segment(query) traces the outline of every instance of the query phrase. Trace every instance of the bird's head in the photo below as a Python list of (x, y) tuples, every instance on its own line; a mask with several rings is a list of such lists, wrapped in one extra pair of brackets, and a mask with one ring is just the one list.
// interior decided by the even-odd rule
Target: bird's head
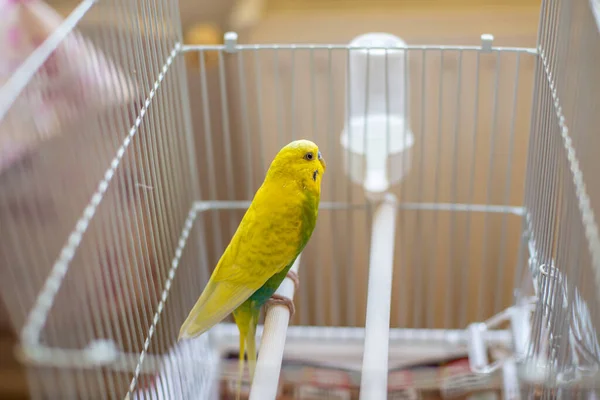
[(326, 164), (317, 145), (311, 141), (307, 140), (297, 140), (291, 142), (282, 148), (276, 156), (269, 169), (268, 175), (280, 177), (298, 182), (304, 187), (308, 189), (320, 192), (321, 179), (326, 169)]

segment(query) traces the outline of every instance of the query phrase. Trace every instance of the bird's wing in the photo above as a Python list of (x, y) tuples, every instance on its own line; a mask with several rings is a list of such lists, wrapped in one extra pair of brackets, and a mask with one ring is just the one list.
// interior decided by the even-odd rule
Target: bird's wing
[(222, 320), (241, 304), (250, 297), (256, 289), (251, 286), (235, 282), (221, 281), (217, 281), (213, 279), (214, 273), (205, 289), (187, 317), (180, 330), (179, 338), (189, 338), (197, 336), (203, 333)]
[(206, 287), (185, 321), (181, 328), (179, 338), (186, 338), (198, 336), (223, 319), (244, 302), (272, 276), (283, 269), (289, 261), (286, 255), (287, 251), (277, 251), (270, 246), (270, 241), (273, 219), (261, 214), (267, 211), (266, 208), (258, 208), (251, 206), (241, 222), (239, 227), (212, 274)]

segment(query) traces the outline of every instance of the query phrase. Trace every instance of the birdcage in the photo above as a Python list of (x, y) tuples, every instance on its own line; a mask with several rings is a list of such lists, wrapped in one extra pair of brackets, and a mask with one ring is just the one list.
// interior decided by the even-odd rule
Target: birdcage
[(491, 390), (511, 399), (535, 396), (571, 398), (599, 391), (600, 247), (596, 218), (600, 194), (592, 176), (598, 139), (595, 93), (599, 91), (594, 65), (600, 58), (596, 1), (543, 0), (537, 48), (500, 47), (486, 31), (476, 45), (412, 45), (393, 35), (366, 32), (347, 43), (244, 43), (235, 32), (226, 33), (222, 44), (192, 45), (183, 42), (178, 1), (162, 1), (82, 0), (64, 20), (36, 1), (18, 5), (44, 32), (27, 57), (17, 58), (0, 92), (0, 296), (19, 341), (16, 351), (27, 370), (32, 398), (217, 399), (231, 394), (236, 375), (237, 330), (228, 319), (198, 338), (177, 342), (178, 329), (202, 290), (278, 149), (293, 139), (307, 138), (317, 142), (327, 163), (316, 231), (295, 265), (302, 281), (297, 291), (287, 279), (278, 290), (295, 301), (297, 311), (291, 319), (287, 307), (270, 307), (258, 330), (259, 356), (254, 382), (245, 381), (242, 392), (249, 399), (301, 398), (370, 399), (426, 397), (429, 392), (448, 399)]

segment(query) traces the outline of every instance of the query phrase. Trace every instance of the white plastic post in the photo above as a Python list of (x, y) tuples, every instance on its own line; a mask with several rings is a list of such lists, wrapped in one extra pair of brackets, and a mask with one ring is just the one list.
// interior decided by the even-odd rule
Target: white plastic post
[[(250, 392), (249, 400), (275, 400), (278, 386), (285, 343), (290, 317), (290, 311), (286, 306), (277, 304), (268, 308), (265, 320), (260, 346), (255, 373)], [(286, 277), (276, 292), (277, 294), (293, 299), (295, 290), (294, 284), (292, 280)], [(290, 271), (297, 272), (299, 267), (301, 255), (299, 255), (292, 267)]]
[(503, 399), (506, 400), (521, 400), (516, 364), (515, 360), (509, 359), (504, 363), (502, 376), (503, 378), (503, 392), (504, 394)]
[(366, 318), (364, 350), (360, 391), (360, 400), (387, 400), (388, 354), (390, 313), (393, 270), (393, 264), (397, 206), (397, 200), (393, 194), (386, 194), (383, 201), (379, 206), (374, 216), (372, 230)]
[(341, 136), (346, 172), (352, 181), (363, 186), (368, 199), (379, 202), (373, 221), (371, 243), (365, 337), (360, 393), (360, 400), (385, 400), (387, 396), (389, 329), (397, 205), (397, 198), (388, 192), (393, 185), (403, 180), (409, 172), (411, 164), (411, 151), (415, 139), (409, 127), (407, 101), (408, 84), (406, 44), (401, 38), (385, 33), (369, 33), (355, 38), (351, 43), (352, 47), (366, 48), (351, 50), (347, 88), (347, 122)]

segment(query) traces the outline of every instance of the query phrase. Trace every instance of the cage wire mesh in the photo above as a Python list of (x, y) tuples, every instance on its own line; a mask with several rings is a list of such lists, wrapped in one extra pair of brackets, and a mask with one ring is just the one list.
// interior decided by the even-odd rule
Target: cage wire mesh
[(590, 152), (598, 143), (598, 135), (594, 134), (592, 127), (597, 123), (597, 99), (598, 79), (593, 67), (600, 56), (598, 29), (599, 4), (595, 1), (545, 1), (540, 22), (533, 107), (532, 127), (528, 166), (528, 184), (525, 200), (527, 211), (526, 232), (529, 236), (532, 250), (529, 261), (530, 272), (536, 282), (538, 300), (533, 322), (532, 340), (529, 351), (530, 363), (525, 365), (542, 369), (532, 381), (547, 380), (541, 392), (545, 396), (571, 397), (592, 392), (598, 394), (600, 377), (598, 373), (600, 354), (598, 342), (600, 270), (598, 228), (595, 215), (599, 204), (597, 184), (592, 175), (594, 159)]
[[(354, 344), (360, 350), (364, 336), (371, 229), (375, 206), (345, 174), (353, 158), (345, 157), (339, 136), (348, 122), (349, 61), (352, 51), (347, 45), (266, 44), (227, 46), (183, 46), (178, 3), (164, 0), (126, 2), (85, 0), (55, 29), (3, 87), (0, 98), (3, 162), (0, 172), (1, 297), (15, 332), (20, 333), (22, 358), (27, 362), (32, 398), (187, 398), (216, 396), (224, 342), (237, 344), (235, 327), (226, 323), (196, 341), (176, 343), (178, 329), (196, 300), (278, 149), (294, 138), (309, 138), (318, 144), (327, 162), (318, 226), (301, 258), (299, 291), (286, 353), (329, 354), (317, 342)], [(544, 395), (556, 396), (555, 382), (569, 383), (583, 375), (591, 385), (598, 381), (598, 280), (597, 187), (592, 178), (596, 136), (588, 130), (596, 123), (594, 64), (598, 56), (595, 2), (548, 0), (543, 3), (538, 49), (474, 46), (406, 46), (404, 59), (406, 110), (415, 139), (410, 158), (388, 168), (411, 168), (405, 179), (390, 190), (399, 199), (391, 306), (390, 363), (405, 358), (406, 343), (436, 346), (466, 355), (469, 338), (464, 328), (537, 294), (527, 365), (547, 366), (551, 372)], [(457, 378), (433, 383), (452, 395), (468, 387), (500, 387), (500, 383), (466, 373), (463, 387)], [(508, 330), (488, 335), (489, 346), (510, 344)], [(535, 385), (525, 387), (529, 394), (538, 393)], [(528, 383), (537, 376), (529, 368)]]
[[(194, 223), (194, 203), (199, 197), (190, 126), (184, 60), (178, 56), (181, 35), (177, 2), (106, 2), (82, 1), (67, 18), (48, 31), (46, 39), (2, 88), (2, 136), (15, 161), (3, 168), (0, 200), (2, 212), (2, 298), (16, 332), (20, 333), (25, 356), (34, 358), (30, 381), (33, 398), (122, 398), (127, 392), (144, 388), (144, 383), (167, 363), (166, 372), (185, 364), (191, 352), (173, 347), (178, 326), (195, 294), (190, 285), (203, 285), (207, 277), (192, 266), (201, 264), (203, 230)], [(60, 18), (38, 3), (19, 5), (38, 26)], [(186, 381), (198, 394), (210, 389), (208, 375), (201, 373)], [(210, 365), (211, 350), (199, 341), (194, 352)], [(170, 287), (181, 294), (166, 302)], [(183, 265), (179, 281), (173, 281), (176, 268)], [(182, 248), (187, 238), (198, 245)], [(163, 394), (176, 389), (172, 386), (163, 386)]]

